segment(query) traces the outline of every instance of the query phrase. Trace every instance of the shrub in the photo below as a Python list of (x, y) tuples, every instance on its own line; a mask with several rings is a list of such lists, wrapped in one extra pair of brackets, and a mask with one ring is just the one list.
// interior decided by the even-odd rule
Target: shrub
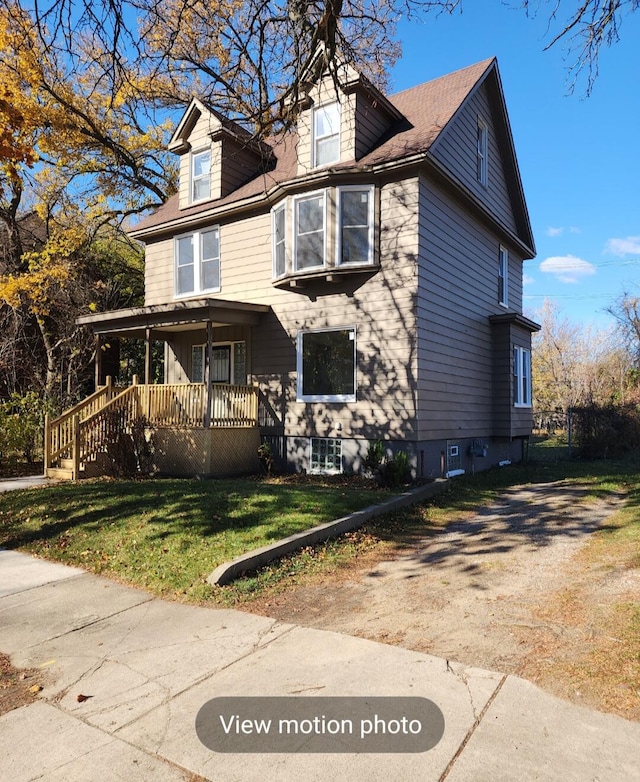
[(35, 392), (31, 391), (24, 394), (14, 392), (9, 399), (0, 404), (0, 459), (13, 455), (20, 456), (30, 463), (34, 461), (37, 452), (41, 447), (43, 436), (45, 409), (45, 404), (42, 398)]
[(381, 485), (386, 487), (395, 488), (410, 482), (411, 480), (411, 469), (407, 453), (403, 451), (398, 451), (395, 455), (385, 460), (376, 473), (378, 480)]
[(573, 441), (581, 458), (590, 459), (612, 459), (621, 458), (631, 453), (640, 451), (640, 412), (636, 406), (609, 406), (603, 407), (591, 405), (572, 409), (571, 418)]
[(368, 453), (363, 462), (363, 465), (365, 469), (373, 474), (379, 469), (382, 464), (385, 457), (385, 448), (384, 443), (380, 440), (374, 440), (369, 443)]

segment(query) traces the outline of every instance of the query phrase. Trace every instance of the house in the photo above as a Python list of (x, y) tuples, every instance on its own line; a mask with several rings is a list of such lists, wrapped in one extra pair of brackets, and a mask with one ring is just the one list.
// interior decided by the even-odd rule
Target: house
[[(146, 296), (143, 308), (85, 315), (78, 322), (92, 327), (99, 340), (115, 334), (165, 342), (165, 386), (142, 383), (127, 392), (154, 431), (160, 468), (168, 472), (220, 473), (249, 468), (261, 438), (289, 469), (314, 472), (358, 471), (372, 441), (383, 440), (389, 452), (406, 451), (416, 477), (448, 475), (521, 459), (531, 430), (531, 333), (539, 327), (522, 314), (522, 263), (536, 254), (496, 59), (490, 59), (388, 97), (350, 67), (341, 68), (337, 76), (319, 70), (297, 106), (296, 128), (268, 142), (255, 141), (243, 127), (194, 97), (168, 145), (180, 160), (180, 191), (130, 232), (146, 246)], [(78, 426), (118, 395), (105, 384), (97, 366), (97, 395), (85, 410), (75, 411)], [(67, 420), (68, 433), (49, 440), (50, 465), (70, 452), (62, 442), (75, 437)], [(76, 457), (76, 475), (91, 458), (87, 445)]]

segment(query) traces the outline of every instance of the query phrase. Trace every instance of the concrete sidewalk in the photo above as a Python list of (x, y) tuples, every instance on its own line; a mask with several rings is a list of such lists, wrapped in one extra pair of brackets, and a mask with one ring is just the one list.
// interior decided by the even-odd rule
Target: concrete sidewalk
[[(383, 780), (387, 782), (421, 780), (482, 781), (544, 780), (622, 782), (640, 779), (640, 725), (562, 702), (519, 678), (454, 664), (438, 658), (335, 633), (293, 626), (236, 611), (207, 609), (166, 602), (102, 578), (12, 552), (0, 551), (0, 647), (18, 667), (41, 667), (46, 673), (46, 686), (34, 703), (0, 716), (0, 754), (3, 779), (59, 781), (164, 780), (241, 780)], [(195, 733), (195, 718), (200, 708), (213, 697), (230, 696), (423, 696), (435, 702), (445, 715), (445, 734), (433, 750), (418, 754), (224, 754), (207, 749)]]

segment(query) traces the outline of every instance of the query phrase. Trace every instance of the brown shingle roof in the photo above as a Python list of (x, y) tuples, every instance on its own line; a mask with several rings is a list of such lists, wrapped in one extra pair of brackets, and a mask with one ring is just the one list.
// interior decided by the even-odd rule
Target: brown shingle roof
[[(427, 152), (478, 82), (496, 60), (492, 58), (390, 96), (389, 100), (401, 112), (405, 119), (397, 122), (375, 148), (358, 161), (343, 163), (334, 167), (355, 169), (388, 163), (418, 154)], [(185, 209), (179, 209), (177, 193), (170, 197), (164, 205), (140, 222), (134, 229), (134, 233), (209, 211), (213, 208), (229, 205), (264, 194), (277, 184), (297, 179), (297, 162), (296, 153), (297, 137), (295, 133), (290, 133), (271, 143), (276, 161), (275, 167), (267, 173), (256, 177), (226, 197)]]

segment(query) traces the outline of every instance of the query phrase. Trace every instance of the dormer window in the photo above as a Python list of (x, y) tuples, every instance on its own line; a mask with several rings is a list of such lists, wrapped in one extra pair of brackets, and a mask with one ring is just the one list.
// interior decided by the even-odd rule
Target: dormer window
[(210, 149), (192, 153), (191, 178), (191, 198), (192, 202), (199, 201), (210, 198), (211, 176), (211, 154)]
[(338, 162), (340, 158), (340, 105), (338, 101), (315, 108), (313, 112), (313, 166), (318, 167)]

